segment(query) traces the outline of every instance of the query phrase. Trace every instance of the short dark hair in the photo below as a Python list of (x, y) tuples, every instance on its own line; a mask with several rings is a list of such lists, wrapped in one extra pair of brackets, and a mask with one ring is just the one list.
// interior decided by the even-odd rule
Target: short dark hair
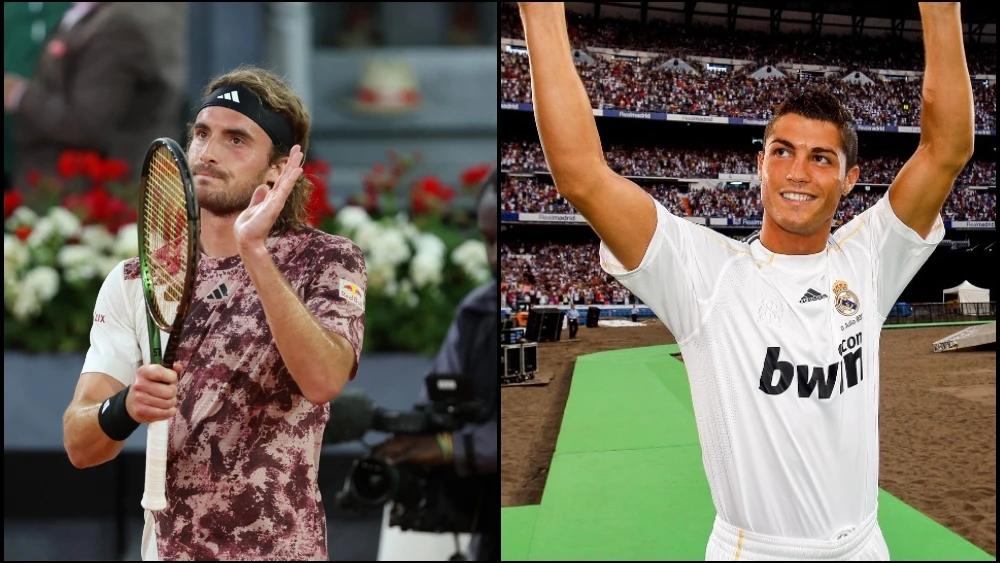
[(849, 170), (857, 164), (858, 140), (854, 119), (838, 98), (825, 88), (809, 87), (793, 95), (780, 104), (766, 126), (764, 136), (765, 145), (772, 133), (775, 122), (782, 116), (788, 114), (796, 114), (809, 119), (824, 121), (832, 123), (840, 130), (841, 144), (846, 157), (846, 169)]

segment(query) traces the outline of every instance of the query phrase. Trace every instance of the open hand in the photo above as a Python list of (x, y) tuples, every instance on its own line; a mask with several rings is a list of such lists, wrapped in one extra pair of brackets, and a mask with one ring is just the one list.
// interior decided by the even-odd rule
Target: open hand
[(265, 184), (258, 186), (247, 209), (240, 214), (234, 225), (234, 236), (241, 251), (262, 247), (267, 239), (274, 224), (281, 212), (287, 199), (303, 171), (300, 166), (304, 157), (299, 145), (294, 145), (288, 159), (285, 163), (281, 174), (272, 187)]

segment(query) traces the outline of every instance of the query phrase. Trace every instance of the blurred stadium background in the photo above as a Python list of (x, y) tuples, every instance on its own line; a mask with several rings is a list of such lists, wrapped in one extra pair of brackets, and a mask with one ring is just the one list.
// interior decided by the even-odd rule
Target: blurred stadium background
[[(88, 470), (74, 470), (63, 451), (61, 417), (72, 396), (87, 345), (94, 301), (103, 278), (118, 261), (137, 254), (134, 224), (137, 186), (131, 165), (155, 136), (170, 136), (183, 144), (204, 86), (211, 77), (246, 63), (262, 66), (287, 78), (312, 115), (311, 149), (305, 166), (318, 188), (312, 206), (316, 227), (353, 237), (367, 254), (369, 271), (396, 272), (370, 284), (364, 356), (353, 387), (365, 390), (379, 406), (408, 410), (418, 399), (430, 358), (441, 343), (459, 298), (491, 275), (480, 236), (476, 232), (473, 190), (496, 160), (498, 11), (496, 2), (300, 2), (98, 3), (4, 2), (5, 158), (4, 468), (5, 472), (4, 560), (138, 560), (142, 526), (141, 496), (146, 428), (136, 431), (117, 460)], [(69, 81), (85, 72), (92, 78), (90, 95), (127, 104), (131, 114), (124, 119), (100, 103), (82, 104), (68, 84), (66, 125), (44, 133), (34, 146), (18, 140), (19, 110), (8, 108), (8, 76), (36, 79), (43, 72)], [(333, 505), (350, 462), (364, 452), (359, 444), (324, 446), (320, 481), (328, 516), (330, 556), (334, 560), (375, 560), (385, 549), (381, 510), (351, 515)], [(455, 550), (454, 538), (447, 536), (444, 557), (431, 546), (425, 555), (445, 559)], [(79, 126), (94, 140), (90, 145), (72, 139), (67, 131)], [(348, 223), (339, 214), (348, 204), (366, 210)], [(59, 155), (59, 162), (40, 163), (38, 147)], [(59, 68), (68, 46), (79, 68)], [(92, 23), (112, 9), (114, 26)], [(357, 233), (363, 223), (379, 223), (360, 241)], [(435, 235), (436, 241), (409, 237), (403, 233)], [(395, 211), (406, 211), (409, 221), (397, 224)], [(128, 36), (144, 48), (121, 47)], [(29, 112), (31, 104), (22, 98), (20, 111)], [(86, 120), (114, 113), (117, 119)], [(30, 160), (42, 169), (23, 170)], [(369, 444), (384, 437), (371, 432)]]

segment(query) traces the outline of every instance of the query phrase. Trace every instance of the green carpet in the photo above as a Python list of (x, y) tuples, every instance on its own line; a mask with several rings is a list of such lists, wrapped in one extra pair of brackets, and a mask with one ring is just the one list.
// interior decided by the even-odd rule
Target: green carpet
[(527, 560), (528, 557), (539, 506), (534, 505), (501, 509), (501, 559), (507, 561), (514, 561)]
[[(678, 352), (675, 345), (612, 351), (578, 357), (568, 400), (541, 504), (537, 506), (502, 509), (502, 560), (703, 560), (715, 513), (703, 467), (684, 365), (670, 355)], [(886, 492), (880, 491), (880, 523), (893, 560), (992, 560), (996, 559)]]
[(904, 323), (884, 324), (882, 329), (907, 328), (943, 327), (948, 326), (971, 325), (984, 324), (988, 322), (993, 322), (993, 320), (984, 320), (982, 321), (953, 321), (943, 322), (921, 323)]

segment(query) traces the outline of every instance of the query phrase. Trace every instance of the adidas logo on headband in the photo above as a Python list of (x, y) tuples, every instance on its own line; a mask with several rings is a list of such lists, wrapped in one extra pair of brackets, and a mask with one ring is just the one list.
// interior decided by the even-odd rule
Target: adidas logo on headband
[(220, 106), (242, 113), (258, 124), (268, 134), (275, 146), (282, 147), (288, 151), (294, 144), (295, 137), (291, 122), (284, 116), (274, 111), (269, 107), (262, 103), (258, 95), (252, 90), (242, 85), (236, 84), (226, 84), (219, 87), (208, 95), (198, 111), (207, 107)]

